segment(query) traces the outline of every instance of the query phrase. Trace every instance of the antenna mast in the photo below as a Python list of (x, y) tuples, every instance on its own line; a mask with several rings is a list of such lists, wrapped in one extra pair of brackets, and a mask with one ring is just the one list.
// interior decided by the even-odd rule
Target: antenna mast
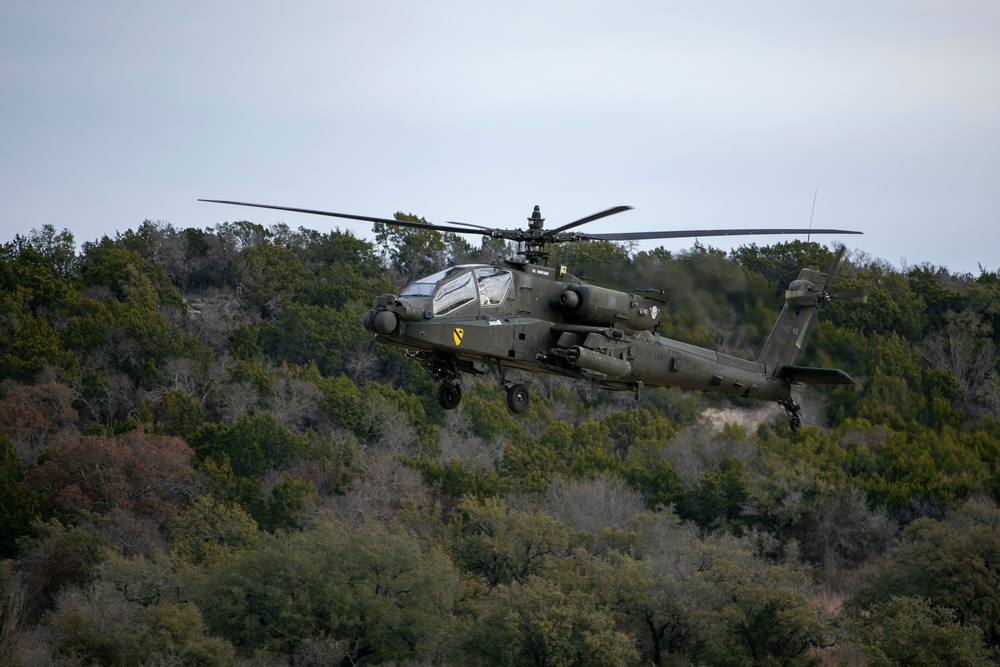
[(813, 219), (815, 210), (817, 195), (818, 197), (818, 188), (814, 192), (814, 200), (812, 205), (812, 209), (810, 217), (809, 228), (810, 232), (807, 236), (807, 242), (810, 242), (811, 238), (811, 231), (813, 224)]

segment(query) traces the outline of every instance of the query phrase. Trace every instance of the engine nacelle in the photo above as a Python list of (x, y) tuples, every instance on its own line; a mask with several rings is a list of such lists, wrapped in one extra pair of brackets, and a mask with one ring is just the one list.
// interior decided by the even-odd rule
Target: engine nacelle
[(568, 317), (574, 321), (601, 326), (612, 326), (617, 325), (637, 331), (651, 330), (658, 324), (662, 311), (662, 304), (648, 298), (595, 286), (587, 285), (573, 285), (554, 298), (551, 305), (556, 309), (567, 313)]

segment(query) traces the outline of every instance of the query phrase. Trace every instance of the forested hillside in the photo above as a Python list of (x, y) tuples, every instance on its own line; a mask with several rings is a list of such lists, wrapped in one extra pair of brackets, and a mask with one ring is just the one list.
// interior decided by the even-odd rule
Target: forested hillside
[[(70, 233), (47, 227), (2, 245), (0, 257), (0, 665), (173, 665), (831, 665), (996, 665), (1000, 620), (1000, 272), (960, 275), (929, 265), (897, 267), (857, 252), (847, 255), (834, 287), (868, 289), (868, 304), (834, 302), (825, 307), (802, 365), (845, 368), (857, 386), (796, 389), (806, 426), (792, 434), (781, 408), (672, 390), (591, 395), (590, 385), (552, 376), (522, 376), (535, 397), (527, 414), (512, 416), (496, 383), (467, 380), (460, 409), (443, 411), (433, 379), (400, 351), (375, 345), (360, 319), (376, 297), (452, 263), (496, 260), (508, 249), (488, 239), (480, 246), (434, 231), (378, 227), (375, 245), (349, 234), (231, 222), (203, 230), (147, 222), (123, 234), (78, 246)], [(679, 255), (598, 242), (559, 247), (558, 262), (609, 287), (666, 289), (668, 308), (659, 333), (753, 359), (777, 316), (787, 284), (803, 266), (825, 270), (834, 254), (824, 246), (796, 241), (723, 253), (701, 245)]]

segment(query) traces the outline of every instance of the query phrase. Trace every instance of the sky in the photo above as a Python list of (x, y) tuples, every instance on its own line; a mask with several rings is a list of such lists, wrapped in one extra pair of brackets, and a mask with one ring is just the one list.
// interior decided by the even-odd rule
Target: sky
[[(371, 225), (344, 220), (196, 202), (200, 198), (227, 199), (386, 217), (400, 210), (440, 223), (453, 220), (506, 229), (520, 227), (538, 204), (551, 228), (618, 204), (635, 208), (579, 229), (588, 232), (808, 226), (862, 231), (864, 236), (812, 237), (900, 267), (928, 264), (974, 275), (1000, 269), (1000, 6), (995, 0), (688, 1), (664, 0), (485, 2), (433, 0), (302, 1), (291, 3), (175, 0), (171, 2), (7, 0), (0, 4), (0, 243), (48, 224), (72, 232), (78, 244), (133, 229), (146, 220), (202, 229), (236, 219), (329, 231), (338, 228), (372, 239)], [(771, 236), (703, 241), (715, 247), (789, 240)], [(644, 243), (677, 251), (692, 246), (693, 240)]]

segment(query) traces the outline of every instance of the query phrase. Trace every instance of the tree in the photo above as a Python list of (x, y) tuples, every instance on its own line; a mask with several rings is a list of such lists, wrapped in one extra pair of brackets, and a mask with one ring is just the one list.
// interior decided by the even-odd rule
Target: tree
[(850, 638), (862, 647), (870, 667), (991, 667), (997, 654), (985, 645), (981, 629), (974, 625), (963, 625), (957, 622), (953, 610), (933, 605), (923, 598), (894, 596), (885, 602), (877, 603), (865, 614), (852, 613), (841, 621)]
[(547, 562), (565, 555), (571, 543), (571, 533), (565, 526), (547, 515), (539, 512), (523, 512), (509, 509), (501, 498), (481, 500), (466, 497), (458, 505), (453, 525), (454, 537), (452, 547), (453, 558), (458, 565), (484, 579), (490, 586), (515, 581), (525, 582), (531, 575), (539, 573)]
[[(593, 592), (602, 604), (615, 611), (617, 630), (626, 632), (633, 638), (643, 664), (650, 663), (654, 665), (683, 664), (690, 659), (695, 646), (693, 596), (687, 588), (688, 577), (677, 577), (674, 572), (659, 571), (649, 556), (639, 558), (610, 549), (603, 557), (591, 556), (579, 548), (573, 554), (572, 559), (585, 579), (579, 586), (584, 590)], [(556, 577), (568, 568), (563, 567), (550, 576)]]
[(265, 318), (280, 313), (285, 304), (294, 301), (297, 295), (303, 291), (311, 278), (311, 274), (303, 264), (301, 259), (291, 250), (270, 244), (264, 244), (246, 248), (240, 252), (237, 268), (237, 278), (239, 282), (239, 293), (246, 302)]
[(50, 609), (59, 593), (66, 588), (82, 586), (93, 577), (94, 573), (110, 552), (110, 542), (106, 532), (109, 521), (106, 517), (88, 513), (75, 517), (75, 524), (64, 524), (55, 519), (33, 525), (33, 536), (24, 540), (18, 565), (24, 587), (28, 618), (37, 618)]
[(26, 616), (27, 606), (20, 575), (16, 572), (14, 560), (0, 559), (0, 664), (12, 667), (22, 667), (33, 663), (31, 654), (33, 639)]
[(818, 609), (810, 604), (806, 596), (795, 590), (802, 577), (782, 568), (772, 568), (754, 577), (733, 568), (732, 563), (720, 562), (698, 576), (699, 582), (711, 601), (706, 609), (699, 611), (699, 633), (704, 642), (695, 654), (708, 665), (726, 665), (733, 664), (787, 666), (815, 664), (815, 652), (827, 643), (826, 630)]
[[(398, 287), (418, 278), (430, 275), (446, 267), (451, 261), (456, 249), (467, 250), (467, 244), (459, 237), (452, 233), (442, 233), (429, 229), (425, 230), (415, 227), (405, 227), (376, 222), (372, 225), (376, 240), (376, 247), (380, 249), (383, 261), (392, 274), (390, 278), (391, 282)], [(397, 220), (426, 224), (427, 220), (415, 215), (398, 212), (393, 216)]]
[(257, 523), (237, 504), (203, 495), (194, 498), (176, 515), (170, 521), (169, 528), (174, 548), (179, 555), (196, 563), (209, 562), (224, 558), (237, 550), (253, 546), (259, 538)]
[(0, 400), (0, 431), (10, 437), (17, 451), (18, 460), (23, 467), (35, 466), (38, 456), (46, 446), (65, 435), (73, 435), (75, 426), (79, 418), (72, 405), (73, 399), (71, 390), (64, 385), (52, 383), (41, 385), (17, 385), (9, 389)]
[(272, 414), (266, 412), (253, 415), (240, 414), (231, 426), (219, 424), (206, 424), (191, 440), (192, 447), (200, 459), (226, 460), (231, 463), (234, 474), (243, 477), (259, 477), (270, 468), (281, 468), (300, 458), (310, 459), (315, 457), (317, 449), (314, 443), (315, 437), (309, 434), (299, 435), (280, 423)]
[(182, 309), (185, 307), (183, 299), (164, 271), (162, 266), (144, 260), (137, 252), (128, 250), (105, 237), (98, 243), (85, 243), (81, 274), (85, 286), (109, 288), (113, 298), (120, 301), (132, 300), (154, 308), (158, 303), (169, 304)]
[(774, 286), (776, 295), (782, 295), (788, 284), (797, 277), (802, 268), (811, 268), (825, 272), (835, 257), (830, 250), (818, 243), (796, 240), (787, 242), (782, 242), (769, 246), (759, 246), (753, 243), (739, 247), (732, 252), (732, 257), (748, 271), (762, 276), (767, 283)]
[(736, 528), (744, 519), (743, 514), (745, 506), (749, 498), (748, 479), (748, 470), (741, 461), (724, 457), (715, 468), (702, 474), (697, 485), (678, 498), (677, 511), (682, 518), (694, 521), (704, 528), (709, 527), (727, 527)]
[(855, 608), (871, 610), (875, 605), (890, 602), (894, 596), (924, 598), (932, 605), (954, 609), (958, 623), (980, 627), (986, 642), (991, 646), (1000, 646), (1000, 511), (995, 504), (987, 501), (971, 501), (946, 521), (925, 518), (919, 518), (906, 528), (899, 554), (893, 559), (885, 561), (870, 574), (863, 578), (863, 585), (850, 602)]
[(74, 371), (76, 366), (76, 359), (65, 350), (56, 332), (48, 322), (29, 313), (20, 316), (12, 315), (11, 333), (0, 341), (0, 376), (28, 383), (35, 382), (43, 371), (51, 367), (64, 371)]
[(998, 354), (990, 335), (990, 327), (983, 322), (979, 314), (969, 309), (958, 314), (950, 313), (945, 327), (925, 339), (923, 348), (925, 356), (931, 365), (952, 375), (962, 396), (962, 405), (967, 411), (996, 414), (1000, 405), (1000, 377), (997, 372)]
[(32, 523), (39, 517), (39, 509), (36, 497), (22, 485), (23, 474), (21, 467), (18, 463), (13, 444), (7, 436), (0, 432), (0, 525), (4, 526), (0, 539), (0, 560), (14, 556), (18, 552), (17, 544), (18, 540), (31, 532)]
[[(208, 635), (200, 612), (194, 604), (179, 600), (167, 591), (165, 596), (144, 597), (131, 594), (132, 589), (143, 590), (143, 581), (116, 579), (102, 575), (82, 588), (70, 589), (61, 594), (51, 615), (51, 623), (57, 633), (55, 652), (65, 660), (88, 664), (145, 665), (157, 660), (159, 664), (178, 664), (205, 667), (230, 667), (235, 665), (235, 652), (230, 642)], [(128, 571), (130, 577), (142, 576), (142, 571), (152, 569), (142, 562), (119, 564), (112, 558), (107, 569)]]
[(622, 666), (634, 664), (638, 657), (631, 638), (615, 629), (614, 617), (610, 609), (601, 605), (595, 596), (576, 590), (563, 591), (556, 583), (534, 575), (522, 581), (497, 586), (484, 601), (485, 609), (463, 643), (466, 651), (489, 666), (561, 667)]
[(150, 434), (140, 429), (119, 436), (111, 437), (91, 436), (64, 441), (39, 467), (28, 472), (25, 482), (28, 487), (40, 493), (45, 500), (61, 512), (69, 514), (88, 511), (106, 514), (117, 508), (133, 512), (163, 524), (176, 513), (178, 505), (185, 500), (193, 475), (191, 463), (192, 451), (180, 438)]
[(572, 481), (557, 479), (551, 483), (542, 502), (542, 510), (575, 532), (592, 535), (594, 545), (601, 545), (606, 532), (614, 532), (625, 529), (644, 509), (645, 504), (641, 495), (627, 487), (624, 482), (606, 477), (600, 477), (590, 480)]
[(426, 659), (434, 653), (448, 630), (459, 584), (458, 575), (445, 555), (408, 535), (373, 523), (353, 529), (338, 521), (322, 518), (306, 531), (263, 537), (255, 547), (238, 552), (234, 557), (211, 567), (186, 587), (213, 631), (230, 638), (248, 654), (260, 649), (289, 655), (306, 640), (332, 639), (343, 643), (350, 664)]

